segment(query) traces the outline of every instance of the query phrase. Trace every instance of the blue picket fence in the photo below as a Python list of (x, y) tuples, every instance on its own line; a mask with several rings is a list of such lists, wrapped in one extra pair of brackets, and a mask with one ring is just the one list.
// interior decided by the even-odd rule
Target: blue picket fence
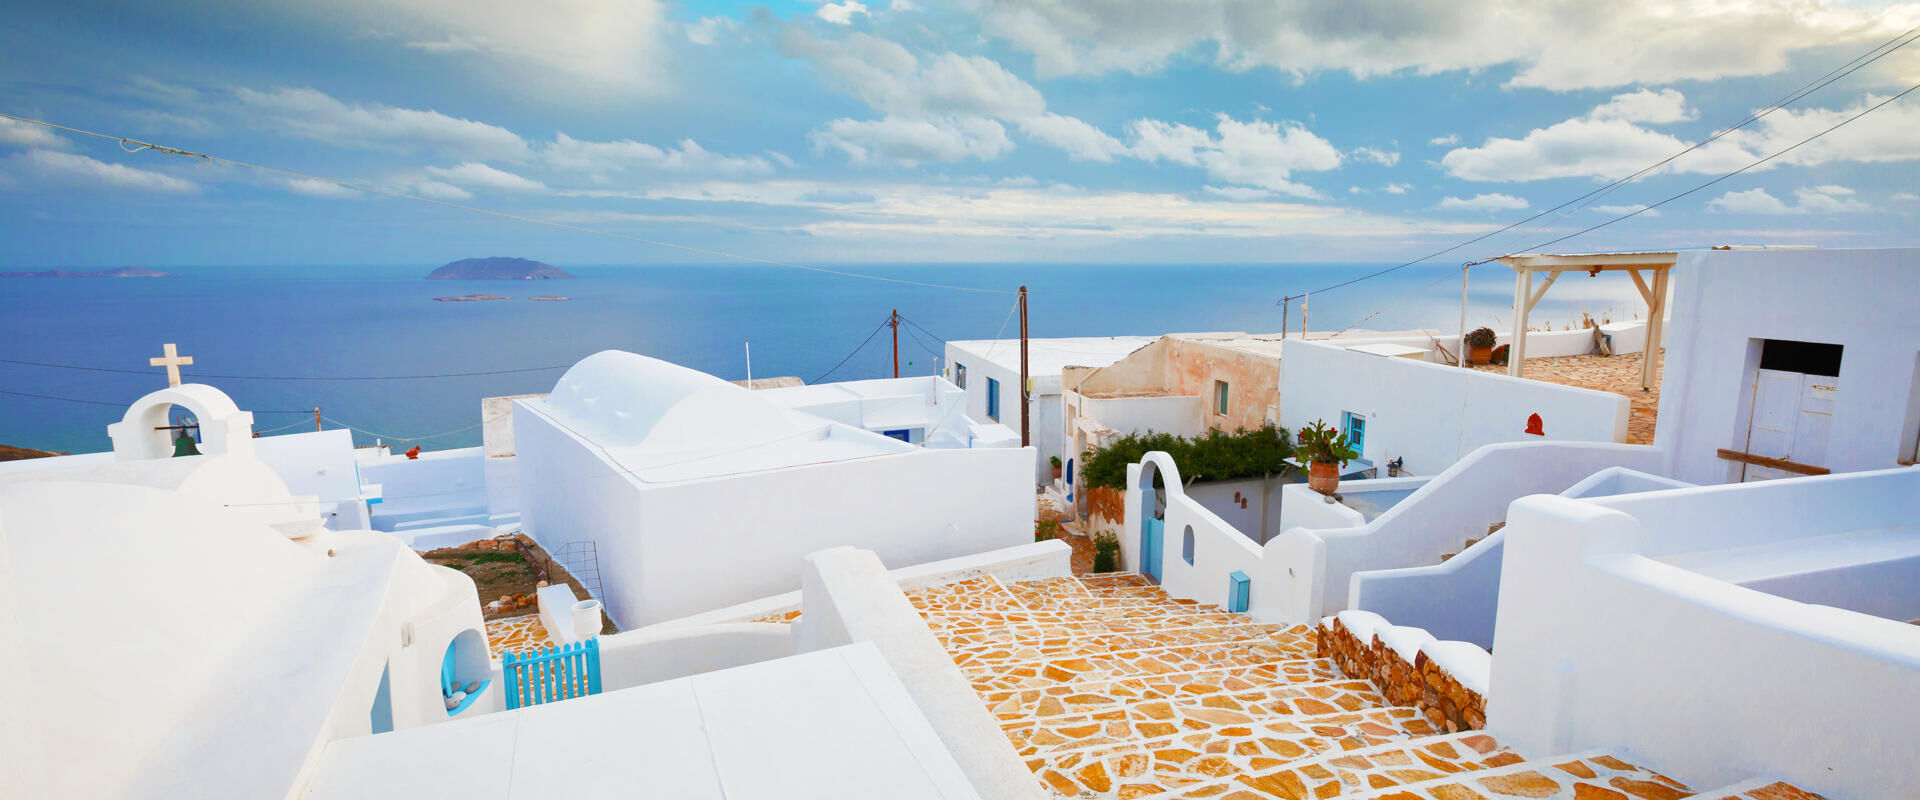
[(600, 661), (597, 638), (558, 647), (550, 647), (525, 653), (505, 653), (502, 660), (506, 707), (512, 709), (601, 693)]

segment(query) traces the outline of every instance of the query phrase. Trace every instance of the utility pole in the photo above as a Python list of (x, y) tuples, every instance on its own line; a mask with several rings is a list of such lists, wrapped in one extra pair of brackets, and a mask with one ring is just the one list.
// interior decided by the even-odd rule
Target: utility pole
[(1289, 321), (1290, 307), (1290, 300), (1294, 298), (1290, 295), (1282, 298), (1283, 312), (1283, 322), (1280, 333), (1283, 340), (1286, 338)]
[(1030, 387), (1029, 364), (1028, 313), (1028, 288), (1023, 285), (1019, 288), (1018, 305), (1020, 321), (1020, 360), (1021, 433), (1022, 447), (1031, 446), (1030, 423)]
[(316, 431), (323, 431), (321, 415), (321, 410), (318, 406), (313, 409), (315, 419)]
[(1466, 356), (1467, 348), (1465, 341), (1468, 297), (1468, 274), (1470, 270), (1471, 263), (1462, 266), (1462, 297), (1459, 330), (1459, 353), (1456, 361), (1459, 368), (1467, 368), (1467, 360)]
[(897, 309), (893, 309), (887, 324), (892, 328), (893, 378), (899, 378), (898, 338), (898, 331), (900, 319)]

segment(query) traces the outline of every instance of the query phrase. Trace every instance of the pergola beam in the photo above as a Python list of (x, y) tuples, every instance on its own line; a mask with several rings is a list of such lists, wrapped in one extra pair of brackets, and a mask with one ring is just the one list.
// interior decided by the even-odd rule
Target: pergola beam
[[(1573, 255), (1525, 254), (1500, 257), (1499, 261), (1516, 272), (1514, 304), (1514, 326), (1509, 353), (1508, 375), (1518, 377), (1522, 374), (1530, 312), (1538, 304), (1561, 273), (1576, 270), (1597, 274), (1604, 271), (1624, 271), (1629, 274), (1648, 308), (1647, 336), (1643, 354), (1642, 389), (1652, 389), (1663, 334), (1665, 306), (1670, 270), (1677, 261), (1677, 252), (1647, 252)], [(1533, 285), (1534, 272), (1548, 273), (1536, 291)], [(1654, 274), (1651, 287), (1642, 273), (1650, 269)]]

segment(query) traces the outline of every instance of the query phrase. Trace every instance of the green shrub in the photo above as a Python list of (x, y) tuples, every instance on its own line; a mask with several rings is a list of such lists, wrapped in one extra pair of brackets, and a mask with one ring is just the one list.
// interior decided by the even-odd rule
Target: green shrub
[(1048, 541), (1057, 539), (1062, 532), (1062, 528), (1059, 522), (1050, 520), (1041, 520), (1036, 522), (1034, 538), (1036, 542)]
[(1100, 534), (1094, 538), (1094, 549), (1093, 572), (1098, 573), (1104, 573), (1117, 571), (1120, 545), (1119, 541), (1115, 535), (1109, 532)]
[(1285, 460), (1293, 451), (1288, 434), (1284, 429), (1269, 425), (1261, 428), (1230, 433), (1211, 431), (1192, 439), (1161, 433), (1130, 434), (1116, 439), (1107, 446), (1082, 454), (1081, 473), (1089, 487), (1125, 489), (1127, 465), (1138, 462), (1148, 451), (1163, 451), (1172, 456), (1183, 478), (1194, 481), (1217, 481), (1282, 473), (1287, 467)]

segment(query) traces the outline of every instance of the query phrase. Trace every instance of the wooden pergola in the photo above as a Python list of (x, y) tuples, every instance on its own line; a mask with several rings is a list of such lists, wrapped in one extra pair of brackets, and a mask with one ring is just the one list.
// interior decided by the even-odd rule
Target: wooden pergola
[[(1521, 376), (1524, 357), (1528, 315), (1562, 273), (1573, 271), (1587, 272), (1591, 277), (1607, 271), (1625, 271), (1630, 275), (1648, 307), (1647, 330), (1641, 382), (1643, 390), (1652, 389), (1663, 329), (1663, 319), (1670, 272), (1677, 259), (1677, 252), (1642, 252), (1569, 255), (1521, 254), (1502, 257), (1497, 260), (1516, 271), (1513, 335), (1509, 353), (1509, 376)], [(1538, 287), (1534, 286), (1534, 273), (1547, 273)], [(1652, 271), (1651, 283), (1642, 273), (1646, 271)]]

